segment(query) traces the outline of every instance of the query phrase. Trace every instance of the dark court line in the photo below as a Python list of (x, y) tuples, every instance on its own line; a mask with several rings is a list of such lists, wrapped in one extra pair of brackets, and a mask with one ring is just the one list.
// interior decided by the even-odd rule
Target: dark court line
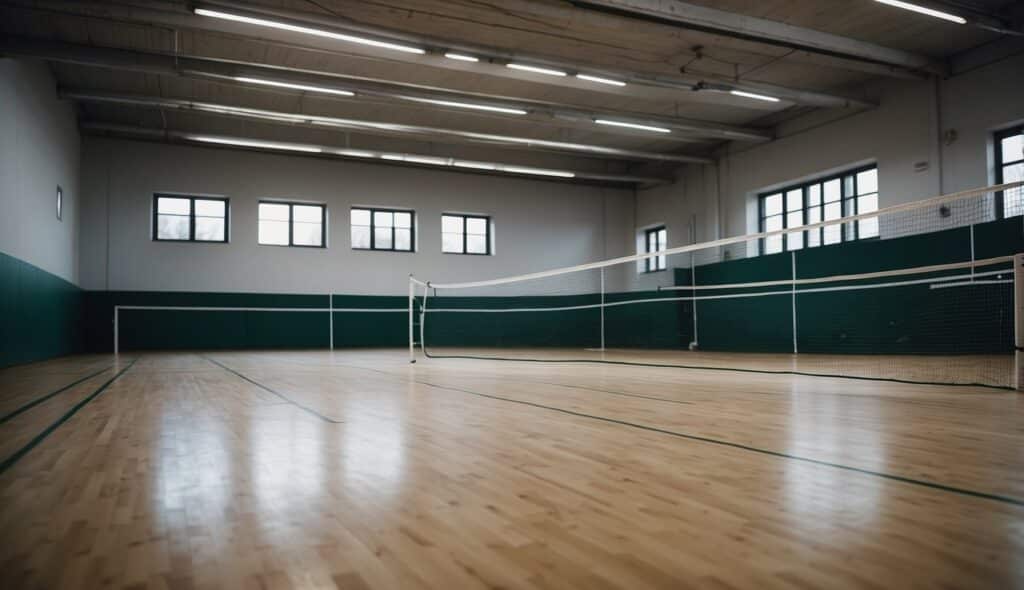
[(50, 393), (25, 404), (0, 418), (0, 425), (32, 408), (73, 387), (96, 376), (113, 368), (114, 364), (81, 378)]
[(42, 442), (59, 427), (101, 394), (113, 383), (130, 369), (139, 359), (133, 359), (130, 364), (118, 372), (91, 394), (79, 402), (48, 427), (0, 464), (0, 474), (2, 474)]
[(334, 424), (341, 424), (345, 422), (337, 420), (324, 415), (309, 407), (299, 403), (279, 392), (261, 383), (256, 381), (241, 373), (215, 360), (204, 355), (198, 355), (202, 358), (237, 376), (242, 379), (266, 391), (292, 405), (306, 412), (311, 414), (324, 421)]

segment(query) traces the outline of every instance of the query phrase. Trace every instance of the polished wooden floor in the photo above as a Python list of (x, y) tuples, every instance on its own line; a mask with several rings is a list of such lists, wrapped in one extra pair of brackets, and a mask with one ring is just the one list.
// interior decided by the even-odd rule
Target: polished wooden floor
[(632, 366), (439, 359), (407, 364), (404, 351), (186, 353), (75, 357), (0, 370), (0, 588), (220, 589), (225, 588), (625, 588), (1024, 588), (1024, 395), (1009, 391), (800, 376)]

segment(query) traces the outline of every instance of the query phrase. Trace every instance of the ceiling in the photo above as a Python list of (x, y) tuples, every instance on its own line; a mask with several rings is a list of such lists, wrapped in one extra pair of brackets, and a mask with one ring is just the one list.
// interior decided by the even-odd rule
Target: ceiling
[[(49, 59), (62, 94), (77, 103), (84, 132), (182, 142), (197, 134), (395, 153), (578, 171), (581, 180), (649, 182), (685, 162), (706, 162), (723, 141), (768, 142), (777, 122), (818, 109), (845, 111), (874, 107), (869, 88), (882, 78), (923, 79), (947, 72), (951, 56), (1019, 32), (1021, 2), (991, 1), (922, 3), (964, 16), (969, 22), (962, 26), (867, 0), (432, 0), (282, 0), (240, 1), (124, 0), (69, 2), (65, 0), (6, 0), (0, 3), (0, 54)], [(569, 75), (555, 76), (505, 67), (510, 62), (559, 70)], [(657, 130), (595, 124), (595, 118), (661, 128)], [(195, 14), (195, 7), (244, 18), (245, 22)], [(377, 41), (376, 46), (338, 40), (338, 33)], [(730, 94), (730, 89), (778, 98), (771, 102)], [(420, 53), (381, 48), (381, 41), (416, 48)], [(576, 73), (626, 83), (623, 87), (576, 77)], [(476, 57), (477, 63), (445, 58), (450, 51)], [(295, 27), (325, 31), (335, 37), (297, 32)], [(258, 24), (252, 20), (290, 25), (290, 30)], [(466, 103), (517, 112), (463, 108)]]

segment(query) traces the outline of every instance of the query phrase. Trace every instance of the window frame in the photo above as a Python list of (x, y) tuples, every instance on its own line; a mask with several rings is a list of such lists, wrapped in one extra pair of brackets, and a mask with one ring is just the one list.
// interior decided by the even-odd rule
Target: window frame
[[(644, 229), (644, 253), (647, 254), (667, 249), (667, 226), (663, 224)], [(667, 271), (667, 257), (662, 255), (658, 256), (649, 256), (644, 259), (644, 274)], [(651, 250), (650, 243), (650, 239), (652, 234), (656, 236), (661, 231), (665, 231), (665, 243), (660, 250)], [(658, 268), (660, 259), (664, 259), (665, 267)], [(652, 269), (652, 262), (654, 266)]]
[[(171, 193), (154, 193), (152, 204), (152, 218), (151, 223), (152, 241), (164, 242), (225, 244), (229, 243), (230, 229), (230, 199), (226, 197)], [(159, 238), (158, 234), (159, 198), (189, 199), (189, 238), (185, 239)], [(222, 240), (195, 240), (195, 200), (210, 201), (220, 201), (224, 203), (224, 235)]]
[[(326, 204), (272, 199), (260, 199), (257, 205), (257, 244), (261, 246), (292, 247), (300, 248), (323, 249), (327, 249), (327, 208)], [(287, 205), (289, 214), (288, 225), (288, 244), (275, 244), (263, 243), (259, 241), (259, 232), (260, 212), (259, 208), (261, 204), (282, 205)], [(295, 205), (309, 207), (319, 207), (321, 211), (321, 245), (316, 245), (294, 244), (294, 217), (293, 210)]]
[[(1007, 128), (993, 133), (993, 144), (995, 171), (995, 184), (1002, 184), (1005, 182), (1004, 177), (1004, 168), (1018, 164), (1024, 164), (1024, 154), (1021, 155), (1021, 159), (1008, 162), (1004, 162), (1002, 156), (1002, 148), (1001, 144), (1004, 139), (1018, 135), (1024, 136), (1024, 125)], [(1005, 219), (1004, 191), (999, 191), (995, 193), (994, 205), (996, 219)]]
[[(415, 210), (409, 209), (402, 209), (358, 206), (350, 207), (349, 225), (350, 229), (349, 238), (351, 249), (361, 251), (374, 251), (408, 253), (412, 253), (416, 252), (416, 215)], [(375, 212), (390, 213), (406, 213), (410, 214), (410, 249), (398, 249), (394, 247), (395, 241), (395, 231), (396, 227), (392, 223), (391, 230), (391, 248), (384, 248), (376, 247), (376, 235)], [(351, 217), (351, 211), (360, 210), (370, 212), (370, 248), (361, 248), (351, 245), (351, 230), (352, 226)]]
[[(442, 238), (442, 243), (441, 250), (443, 254), (481, 256), (489, 256), (493, 254), (492, 243), (492, 217), (486, 215), (454, 213), (442, 213), (442, 237), (444, 233), (444, 217), (455, 217), (462, 218), (463, 222), (462, 239), (462, 252), (449, 252), (444, 250), (444, 243)], [(484, 220), (486, 225), (486, 231), (485, 235), (486, 245), (486, 252), (468, 252), (468, 227), (467, 220), (476, 219)]]
[[(797, 190), (801, 190), (801, 201), (802, 225), (808, 225), (808, 212), (811, 207), (822, 207), (822, 219), (813, 223), (823, 223), (830, 220), (824, 220), (825, 196), (823, 187), (819, 205), (811, 205), (809, 201), (810, 187), (817, 185), (824, 187), (826, 183), (838, 180), (840, 188), (840, 218), (857, 214), (857, 198), (867, 195), (858, 195), (858, 174), (875, 169), (877, 178), (878, 163), (872, 163), (859, 166), (839, 172), (794, 183), (774, 189), (759, 192), (757, 196), (758, 214), (758, 233), (764, 233), (766, 225), (765, 204), (768, 197), (781, 194), (782, 202), (782, 209), (779, 215), (782, 219), (782, 229), (788, 229), (787, 193)], [(767, 253), (765, 249), (766, 245), (766, 238), (758, 238), (758, 255), (782, 254), (804, 249), (836, 245), (852, 241), (880, 239), (880, 235), (863, 238), (859, 237), (860, 231), (860, 221), (842, 223), (839, 233), (840, 241), (828, 245), (824, 241), (824, 227), (812, 231), (821, 231), (819, 244), (809, 247), (807, 231), (801, 232), (803, 246), (796, 250), (788, 250), (790, 234), (782, 235), (782, 249), (778, 252)], [(852, 178), (852, 188), (850, 193), (846, 193), (845, 178)], [(880, 195), (880, 187), (876, 187), (875, 195)]]

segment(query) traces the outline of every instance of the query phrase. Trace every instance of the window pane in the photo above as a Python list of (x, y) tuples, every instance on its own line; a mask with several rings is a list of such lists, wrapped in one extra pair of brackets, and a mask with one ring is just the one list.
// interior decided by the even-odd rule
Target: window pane
[(442, 252), (449, 253), (463, 253), (463, 237), (461, 233), (446, 233), (448, 232), (442, 234)]
[(487, 233), (487, 220), (480, 218), (466, 218), (466, 233), (472, 234), (483, 235)]
[(287, 222), (289, 219), (289, 206), (284, 204), (259, 203), (258, 214), (259, 220), (274, 221), (283, 221)]
[(401, 228), (395, 229), (395, 250), (412, 251), (411, 236), (411, 229)]
[(801, 188), (787, 192), (786, 197), (786, 203), (787, 211), (795, 211), (801, 209), (803, 205), (802, 199), (803, 197)]
[(822, 212), (821, 206), (817, 207), (812, 207), (807, 210), (807, 223), (810, 224), (821, 222), (822, 220), (821, 216)]
[(773, 194), (764, 198), (764, 215), (769, 216), (778, 214), (782, 212), (782, 194)]
[(765, 239), (765, 253), (768, 254), (777, 253), (782, 251), (782, 236), (773, 236)]
[(195, 240), (200, 241), (225, 241), (225, 220), (221, 218), (197, 217), (195, 220)]
[(810, 186), (808, 192), (808, 201), (811, 206), (820, 204), (821, 200), (821, 184), (815, 184)]
[(463, 233), (463, 218), (459, 216), (442, 215), (442, 232), (447, 233)]
[(220, 200), (208, 200), (196, 199), (194, 203), (196, 216), (218, 217), (223, 218), (225, 215), (225, 202)]
[(841, 242), (841, 223), (823, 227), (824, 233), (824, 244), (833, 244)]
[(368, 249), (371, 247), (370, 234), (370, 228), (366, 226), (354, 225), (351, 228), (351, 238), (352, 248), (363, 249)]
[(878, 210), (878, 194), (871, 194), (863, 196), (857, 198), (857, 212), (858, 214), (874, 212)]
[(294, 245), (307, 246), (322, 246), (322, 224), (318, 223), (295, 223), (293, 226), (293, 241)]
[(381, 228), (377, 226), (374, 230), (374, 248), (381, 249), (390, 249), (393, 247), (392, 242), (392, 229), (389, 227)]
[(370, 211), (365, 209), (351, 209), (351, 225), (370, 226)]
[(656, 256), (657, 265), (657, 269), (660, 270), (664, 270), (666, 267), (666, 257), (664, 256), (658, 256), (657, 258)]
[(824, 183), (824, 199), (826, 203), (841, 200), (840, 181), (837, 179)]
[(190, 215), (190, 199), (180, 198), (158, 197), (158, 213), (185, 215)]
[(1024, 159), (1024, 134), (1020, 134), (1001, 139), (1001, 163), (1015, 162)]
[(176, 215), (158, 215), (157, 232), (157, 239), (180, 240), (189, 240), (189, 217)]
[(795, 233), (787, 234), (786, 239), (787, 249), (789, 251), (802, 249), (804, 244), (804, 237), (802, 232), (797, 232)]
[(658, 231), (658, 250), (666, 249), (667, 245), (667, 229), (662, 229)]
[(838, 202), (833, 202), (831, 203), (827, 203), (824, 207), (825, 216), (825, 220), (839, 219), (842, 215), (841, 204)]
[(859, 195), (869, 194), (878, 192), (877, 169), (872, 169), (861, 172), (857, 174), (857, 191)]
[(304, 222), (321, 223), (323, 219), (323, 208), (320, 206), (298, 205), (293, 205), (293, 220), (297, 222)]
[(777, 215), (765, 219), (765, 231), (774, 231), (782, 229), (783, 226), (782, 221), (782, 215)]
[(792, 228), (801, 226), (804, 224), (803, 219), (803, 211), (793, 211), (795, 212), (788, 213), (786, 217), (786, 227)]
[(467, 252), (477, 254), (487, 254), (487, 244), (485, 236), (475, 235), (467, 235)]
[(258, 223), (258, 243), (266, 245), (288, 245), (288, 225), (287, 221), (273, 221), (261, 219)]
[(860, 239), (877, 237), (878, 235), (879, 222), (877, 216), (859, 221), (858, 236)]
[(412, 214), (408, 212), (395, 212), (394, 215), (394, 223), (395, 227), (407, 228), (411, 228), (412, 218)]
[[(1003, 201), (1004, 217), (1011, 217), (1024, 214), (1024, 188), (1018, 187), (1016, 188), (1003, 191)], [(1024, 163), (1007, 166), (1003, 168), (1003, 183), (1017, 182), (1024, 179)]]
[(843, 177), (843, 195), (847, 197), (854, 195), (854, 177), (852, 174)]
[(387, 212), (375, 211), (373, 214), (373, 218), (374, 226), (378, 228), (389, 228), (393, 226), (393, 222), (394, 214), (391, 212)]

